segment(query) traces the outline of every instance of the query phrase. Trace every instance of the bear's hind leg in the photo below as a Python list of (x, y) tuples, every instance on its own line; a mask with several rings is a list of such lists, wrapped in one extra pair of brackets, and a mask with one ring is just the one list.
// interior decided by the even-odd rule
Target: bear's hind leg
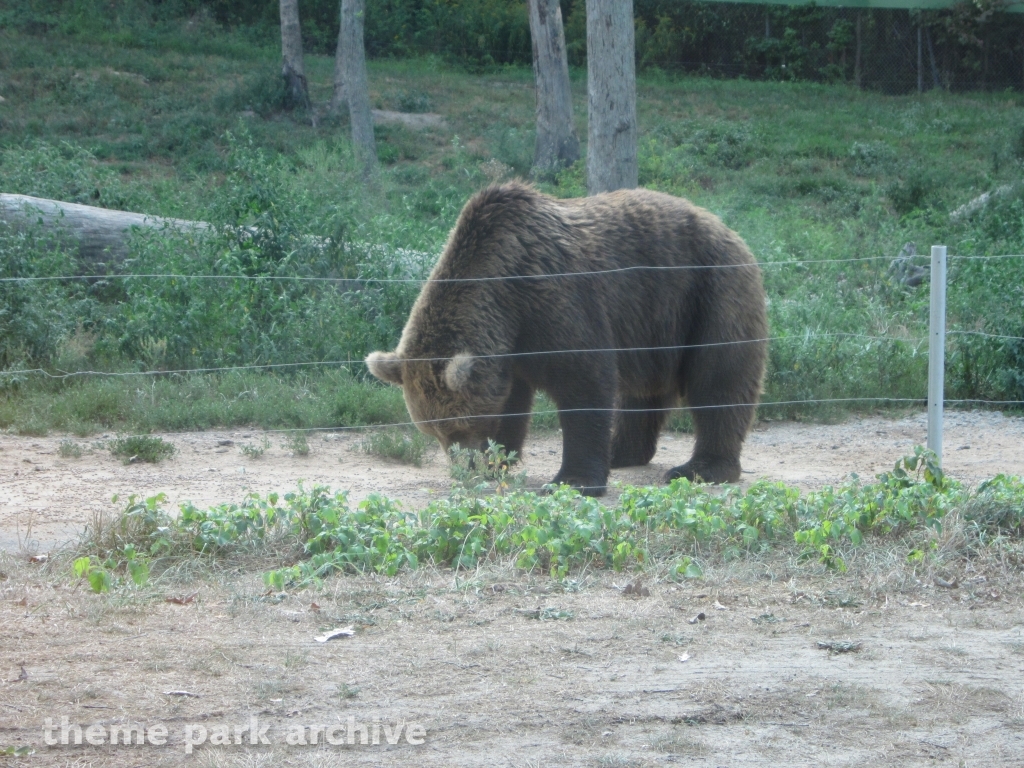
[(659, 434), (668, 416), (669, 398), (662, 396), (647, 397), (624, 397), (620, 405), (621, 409), (616, 415), (612, 441), (611, 467), (616, 468), (647, 465), (656, 453)]
[(739, 481), (741, 470), (739, 459), (742, 445), (753, 416), (754, 408), (745, 404), (738, 405), (704, 408), (697, 407), (690, 412), (694, 424), (696, 440), (693, 455), (688, 462), (669, 471), (664, 478), (666, 482), (682, 477), (692, 481), (697, 480), (708, 483), (734, 483)]
[(703, 350), (689, 361), (683, 387), (694, 424), (695, 446), (690, 461), (669, 471), (665, 478), (666, 483), (679, 477), (711, 483), (731, 483), (740, 481), (740, 457), (742, 446), (754, 417), (763, 366), (763, 344), (744, 354), (743, 344), (723, 348)]

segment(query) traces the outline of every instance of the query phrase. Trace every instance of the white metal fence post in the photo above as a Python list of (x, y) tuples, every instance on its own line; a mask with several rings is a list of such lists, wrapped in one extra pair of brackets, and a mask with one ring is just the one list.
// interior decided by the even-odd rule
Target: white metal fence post
[(944, 358), (946, 299), (946, 246), (931, 246), (929, 355), (928, 382), (928, 409), (927, 448), (936, 454), (941, 467), (942, 455), (943, 406), (944, 396)]

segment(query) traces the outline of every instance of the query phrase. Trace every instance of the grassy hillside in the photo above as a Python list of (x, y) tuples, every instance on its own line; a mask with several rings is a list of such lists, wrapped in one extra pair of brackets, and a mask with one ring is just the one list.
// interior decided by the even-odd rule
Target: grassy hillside
[[(245, 274), (249, 281), (111, 280), (95, 282), (0, 283), (0, 370), (131, 372), (359, 360), (367, 351), (394, 344), (415, 293), (414, 285), (385, 285), (342, 295), (315, 282), (289, 282), (282, 277), (376, 277), (423, 273), (431, 259), (400, 249), (436, 254), (466, 197), (491, 181), (529, 173), (533, 141), (533, 75), (523, 67), (470, 75), (436, 60), (370, 62), (371, 97), (379, 109), (441, 113), (446, 126), (425, 131), (378, 125), (379, 180), (367, 190), (354, 169), (345, 121), (284, 112), (275, 51), (201, 25), (126, 43), (0, 32), (0, 190), (263, 229), (268, 234), (257, 242), (224, 234), (193, 244), (156, 236), (137, 239), (128, 273)], [(1019, 96), (1009, 93), (884, 97), (839, 86), (647, 77), (638, 82), (641, 184), (687, 197), (717, 213), (746, 239), (764, 264), (774, 338), (765, 401), (924, 397), (928, 284), (907, 288), (888, 268), (906, 242), (949, 245), (950, 255), (998, 255), (1024, 252), (1024, 190), (1016, 186), (1024, 156), (1024, 110)], [(21, 430), (198, 428), (219, 424), (307, 427), (405, 420), (399, 396), (364, 382), (361, 367), (329, 365), (280, 370), (142, 377), (50, 379), (30, 373), (0, 375), (0, 426)], [(1024, 259), (950, 260), (949, 328), (1015, 337), (1024, 336)], [(1024, 341), (952, 334), (947, 352), (948, 397), (1024, 401)], [(76, 266), (45, 234), (0, 232), (3, 277), (64, 275)], [(333, 62), (327, 57), (306, 58), (313, 101), (327, 102)], [(583, 163), (539, 185), (559, 197), (585, 193)], [(762, 417), (824, 416), (852, 405), (763, 407)], [(951, 210), (1005, 184), (1011, 188), (970, 218), (950, 219)], [(585, 136), (585, 73), (573, 72), (578, 130)], [(311, 247), (309, 235), (330, 238), (330, 247)]]

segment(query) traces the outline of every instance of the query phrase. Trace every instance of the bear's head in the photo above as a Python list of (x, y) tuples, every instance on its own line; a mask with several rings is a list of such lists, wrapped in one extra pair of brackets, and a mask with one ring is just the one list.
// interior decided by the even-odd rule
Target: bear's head
[(493, 358), (477, 357), (469, 353), (461, 353), (449, 358), (428, 359), (418, 358), (405, 358), (396, 352), (373, 352), (366, 359), (369, 370), (378, 379), (401, 387), (410, 416), (419, 430), (438, 439), (445, 451), (457, 443), (463, 448), (486, 450), (488, 439), (496, 439), (502, 410), (511, 390), (511, 377), (506, 375), (501, 362)]

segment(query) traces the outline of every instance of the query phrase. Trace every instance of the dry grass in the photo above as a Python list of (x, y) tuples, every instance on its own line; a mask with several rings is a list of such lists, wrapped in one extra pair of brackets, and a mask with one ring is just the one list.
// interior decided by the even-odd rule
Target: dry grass
[[(691, 761), (729, 752), (783, 764), (823, 750), (850, 763), (886, 765), (885, 748), (910, 730), (942, 743), (981, 718), (1018, 729), (1024, 718), (1024, 689), (1004, 672), (1024, 650), (1011, 631), (1021, 612), (1022, 577), (999, 560), (943, 562), (943, 567), (984, 575), (983, 588), (938, 589), (926, 579), (929, 569), (898, 561), (886, 547), (859, 553), (845, 576), (798, 564), (793, 553), (736, 561), (707, 560), (704, 579), (675, 583), (655, 566), (645, 577), (650, 596), (623, 594), (630, 577), (607, 572), (580, 572), (564, 583), (498, 563), (459, 573), (426, 567), (391, 578), (370, 575), (329, 578), (319, 589), (268, 595), (256, 569), (210, 560), (182, 560), (142, 588), (97, 595), (69, 578), (69, 555), (57, 555), (46, 565), (30, 565), (23, 555), (0, 554), (0, 623), (20, 641), (0, 647), (1, 745), (38, 744), (41, 719), (66, 715), (83, 724), (120, 717), (171, 723), (231, 724), (257, 712), (282, 738), (263, 751), (203, 747), (191, 759), (196, 766), (407, 764), (411, 765), (550, 764), (571, 765), (661, 765), (663, 755)], [(422, 720), (429, 733), (427, 749), (404, 746), (384, 754), (377, 748), (288, 748), (281, 743), (288, 724), (335, 722), (348, 716)], [(180, 743), (166, 748), (39, 749), (35, 765), (176, 765), (183, 759)], [(999, 757), (999, 730), (972, 730), (972, 754)], [(831, 656), (814, 642), (834, 636), (863, 642), (860, 653)], [(320, 645), (311, 638), (329, 628), (349, 625), (356, 627), (355, 638)], [(166, 598), (194, 594), (192, 602), (176, 606)], [(167, 696), (167, 690), (187, 690), (198, 697)], [(954, 739), (941, 749), (959, 755)], [(706, 620), (688, 623), (700, 611)]]

